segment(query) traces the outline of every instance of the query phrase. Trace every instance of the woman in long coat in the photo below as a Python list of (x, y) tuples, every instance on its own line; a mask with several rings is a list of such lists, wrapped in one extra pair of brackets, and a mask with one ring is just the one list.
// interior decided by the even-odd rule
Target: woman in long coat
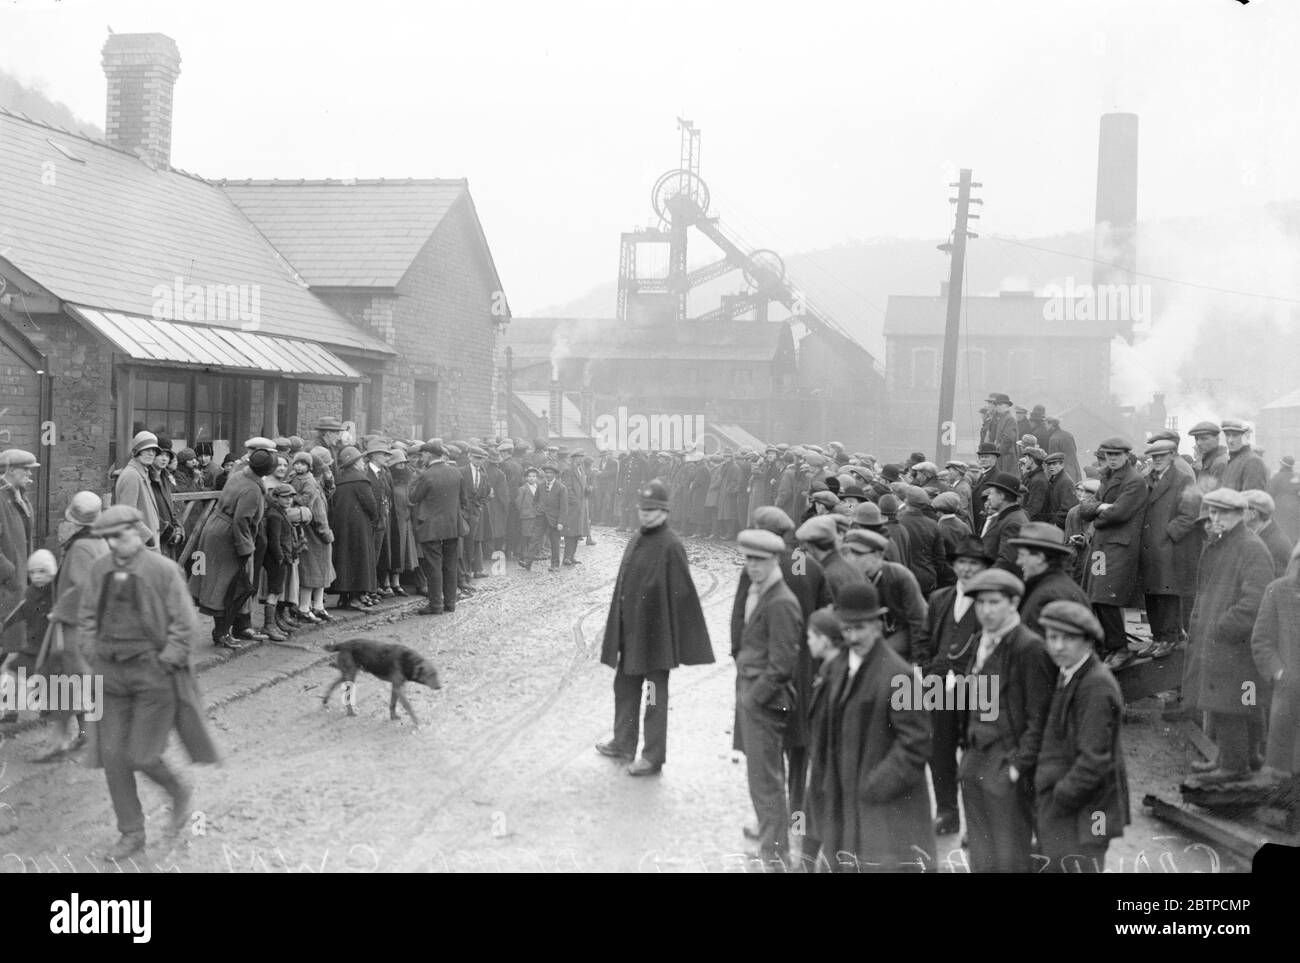
[(330, 512), (335, 538), (333, 545), (333, 563), (336, 575), (332, 590), (340, 595), (339, 607), (363, 610), (367, 608), (357, 597), (375, 592), (377, 587), (375, 530), (381, 520), (368, 468), (361, 464), (361, 452), (350, 445), (338, 453), (336, 487)]
[(299, 559), (298, 570), (299, 592), (295, 614), (300, 620), (310, 622), (333, 620), (324, 610), (323, 599), (325, 588), (333, 582), (335, 577), (331, 547), (334, 537), (330, 524), (328, 504), (319, 481), (313, 472), (314, 457), (304, 451), (294, 455), (294, 472), (287, 481), (297, 492), (295, 503), (311, 512), (311, 520), (303, 525), (304, 547)]
[[(516, 492), (509, 490), (509, 481), (500, 464), (500, 455), (495, 451), (490, 451), (488, 460), (483, 469), (490, 488), (491, 494), (484, 507), (484, 534), (485, 550), (490, 553), (503, 550), (509, 516), (510, 498)], [(579, 534), (576, 530), (570, 531), (566, 522), (566, 534)]]
[(1263, 679), (1273, 687), (1265, 764), (1277, 774), (1300, 774), (1300, 546), (1292, 552), (1287, 574), (1267, 585), (1253, 629), (1251, 645), (1255, 665)]
[(412, 573), (414, 578), (419, 578), (419, 555), (411, 512), (409, 496), (413, 475), (412, 468), (405, 450), (395, 447), (388, 466), (392, 481), (392, 500), (390, 516), (390, 537), (392, 541), (392, 569), (389, 582), (395, 593), (401, 595), (407, 594), (400, 582), (402, 575)]
[(251, 617), (243, 612), (245, 603), (255, 589), (252, 583), (253, 559), (266, 505), (264, 479), (276, 466), (276, 452), (259, 450), (250, 454), (248, 465), (231, 472), (199, 536), (190, 583), (190, 592), (198, 601), (200, 610), (214, 617), (213, 643), (229, 648), (241, 647), (234, 636), (251, 625)]

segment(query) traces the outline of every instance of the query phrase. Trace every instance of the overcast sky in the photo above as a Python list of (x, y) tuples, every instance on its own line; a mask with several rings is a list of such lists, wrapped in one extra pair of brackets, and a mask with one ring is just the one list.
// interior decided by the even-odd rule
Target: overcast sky
[(1141, 114), (1139, 215), (1145, 220), (1295, 197), (1300, 143), (1296, 98), (1300, 87), (1300, 2), (1288, 0), (930, 0), (900, 3), (614, 2), (244, 2), (211, 3), (22, 0), (0, 6), (0, 64), (102, 127), (106, 87), (99, 57), (107, 32), (166, 32), (179, 46), (183, 63), (175, 94), (173, 165), (208, 177), (467, 177), (515, 315), (526, 315), (566, 301), (616, 276), (619, 232), (652, 221), (648, 192), (657, 175), (678, 165), (677, 115), (689, 116), (702, 130), (702, 170), (720, 213), (754, 243), (790, 253), (876, 236), (937, 237), (951, 229), (948, 182), (959, 166), (971, 166), (984, 185), (985, 230), (1025, 237), (1088, 228), (1093, 220), (1098, 117), (1116, 108)]

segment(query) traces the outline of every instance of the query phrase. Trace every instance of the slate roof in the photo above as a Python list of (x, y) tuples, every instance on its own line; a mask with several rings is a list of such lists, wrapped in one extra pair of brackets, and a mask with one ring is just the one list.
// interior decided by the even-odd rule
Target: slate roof
[[(394, 355), (394, 349), (359, 328), (314, 295), (289, 264), (219, 187), (180, 171), (153, 169), (136, 157), (109, 145), (0, 110), (0, 255), (61, 300), (148, 318), (154, 314), (156, 286), (174, 287), (176, 277), (191, 285), (257, 285), (260, 296), (260, 332), (269, 335), (310, 340), (336, 347)], [(203, 319), (205, 323), (238, 329), (242, 323), (237, 319)]]
[(521, 366), (550, 359), (553, 346), (565, 357), (604, 360), (688, 360), (770, 362), (785, 348), (793, 350), (793, 338), (785, 322), (728, 321), (703, 323), (684, 322), (644, 328), (611, 319), (514, 318), (502, 339), (502, 345), (513, 347), (516, 365)]
[(396, 287), (429, 237), (455, 203), (469, 192), (467, 180), (411, 180), (347, 180), (304, 181), (270, 180), (218, 181), (219, 186), (290, 262), (307, 282), (314, 287)]
[[(560, 436), (567, 438), (590, 438), (591, 432), (583, 430), (581, 413), (577, 405), (565, 395), (562, 399)], [(546, 391), (515, 391), (514, 396), (538, 419), (545, 417), (550, 405), (550, 393)]]

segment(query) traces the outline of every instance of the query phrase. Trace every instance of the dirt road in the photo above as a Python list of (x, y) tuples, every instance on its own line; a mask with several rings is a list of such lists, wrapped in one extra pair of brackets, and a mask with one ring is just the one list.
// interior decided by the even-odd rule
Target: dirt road
[[(740, 826), (752, 817), (743, 770), (730, 755), (734, 682), (726, 627), (739, 568), (734, 550), (716, 543), (686, 543), (718, 662), (671, 674), (668, 763), (660, 776), (635, 780), (591, 748), (612, 726), (612, 671), (598, 663), (601, 635), (624, 536), (598, 529), (596, 546), (580, 548), (580, 566), (554, 573), (507, 568), (485, 581), (475, 599), (438, 618), (410, 615), (423, 600), (394, 601), (364, 621), (296, 635), (300, 647), (261, 646), (205, 670), (199, 675), (224, 765), (186, 768), (196, 787), (194, 821), (179, 843), (164, 839), (168, 803), (155, 786), (142, 785), (151, 841), (145, 855), (116, 867), (95, 855), (117, 838), (102, 774), (71, 763), (33, 764), (47, 737), (37, 729), (17, 733), (0, 744), (0, 872), (520, 871), (711, 872), (757, 870), (743, 855)], [(1139, 801), (1148, 790), (1170, 797), (1184, 758), (1155, 717), (1125, 727), (1135, 823), (1111, 848), (1108, 869), (1118, 872), (1205, 872), (1231, 869), (1226, 858), (1144, 816)], [(364, 675), (358, 682), (357, 717), (348, 719), (338, 701), (323, 711), (319, 699), (334, 676), (322, 643), (360, 633), (412, 645), (439, 666), (443, 689), (408, 688), (423, 728), (387, 720), (388, 686)], [(965, 862), (956, 836), (940, 840), (940, 871), (964, 871)]]

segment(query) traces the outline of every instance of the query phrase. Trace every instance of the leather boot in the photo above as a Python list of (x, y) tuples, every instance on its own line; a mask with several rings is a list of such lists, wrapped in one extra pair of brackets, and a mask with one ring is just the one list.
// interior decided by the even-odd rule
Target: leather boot
[(286, 607), (286, 603), (281, 602), (276, 605), (275, 625), (283, 632), (287, 634), (291, 634), (298, 627), (298, 623), (291, 618), (289, 611)]
[(288, 640), (288, 636), (278, 628), (276, 621), (276, 612), (274, 604), (266, 604), (264, 607), (264, 623), (262, 631), (270, 641), (279, 642), (283, 642)]

